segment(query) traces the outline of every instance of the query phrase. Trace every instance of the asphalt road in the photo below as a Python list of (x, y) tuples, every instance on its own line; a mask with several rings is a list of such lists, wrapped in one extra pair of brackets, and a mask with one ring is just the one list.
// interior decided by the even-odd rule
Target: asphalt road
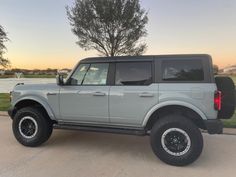
[(167, 165), (156, 158), (151, 149), (149, 143), (149, 137), (140, 137), (134, 136), (84, 132), (63, 130), (55, 130), (49, 141), (40, 147), (34, 148), (28, 148), (21, 145), (15, 140), (11, 130), (11, 120), (7, 117), (0, 116), (0, 177), (89, 177), (207, 177), (211, 176), (218, 177), (235, 177), (236, 173), (236, 136), (230, 135), (210, 135), (204, 134), (204, 149), (202, 154), (196, 162), (186, 167), (176, 167)]

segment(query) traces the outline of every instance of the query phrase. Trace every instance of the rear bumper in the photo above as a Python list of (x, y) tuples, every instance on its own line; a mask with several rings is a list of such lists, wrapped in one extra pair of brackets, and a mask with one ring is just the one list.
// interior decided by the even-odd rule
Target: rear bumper
[(222, 134), (223, 132), (223, 124), (221, 120), (217, 119), (213, 120), (206, 120), (204, 121), (206, 129), (207, 130), (209, 134)]

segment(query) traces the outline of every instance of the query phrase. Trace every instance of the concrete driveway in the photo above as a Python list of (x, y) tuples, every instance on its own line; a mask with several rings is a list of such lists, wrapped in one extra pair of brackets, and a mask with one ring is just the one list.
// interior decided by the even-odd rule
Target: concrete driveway
[(63, 130), (54, 130), (53, 134), (47, 143), (40, 147), (36, 148), (28, 148), (21, 145), (15, 140), (11, 130), (11, 120), (5, 116), (0, 116), (0, 177), (81, 177), (169, 177), (207, 177), (211, 176), (218, 177), (235, 177), (236, 173), (236, 136), (230, 135), (211, 135), (204, 134), (204, 141), (205, 145), (203, 153), (196, 162), (186, 167), (174, 167), (165, 164), (155, 157), (149, 145), (149, 137), (140, 137), (134, 136), (84, 132)]

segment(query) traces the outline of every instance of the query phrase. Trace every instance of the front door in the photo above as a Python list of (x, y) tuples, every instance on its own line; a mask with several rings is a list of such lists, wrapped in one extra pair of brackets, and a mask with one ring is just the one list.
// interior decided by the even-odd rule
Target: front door
[(107, 123), (109, 122), (108, 105), (109, 90), (109, 86), (107, 86), (107, 79), (109, 63), (95, 63), (93, 64), (80, 64), (64, 86), (61, 87), (60, 92), (60, 106), (61, 120), (71, 122), (98, 122)]

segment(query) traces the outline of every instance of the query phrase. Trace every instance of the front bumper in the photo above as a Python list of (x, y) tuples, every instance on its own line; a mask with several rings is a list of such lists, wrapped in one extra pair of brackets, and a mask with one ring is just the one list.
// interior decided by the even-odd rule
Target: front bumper
[(223, 125), (222, 121), (218, 119), (213, 119), (215, 120), (206, 120), (204, 121), (206, 129), (207, 130), (209, 134), (222, 134), (223, 132)]
[(8, 114), (11, 118), (12, 120), (14, 115), (14, 113), (13, 115), (14, 111), (14, 108), (10, 107), (8, 110)]

